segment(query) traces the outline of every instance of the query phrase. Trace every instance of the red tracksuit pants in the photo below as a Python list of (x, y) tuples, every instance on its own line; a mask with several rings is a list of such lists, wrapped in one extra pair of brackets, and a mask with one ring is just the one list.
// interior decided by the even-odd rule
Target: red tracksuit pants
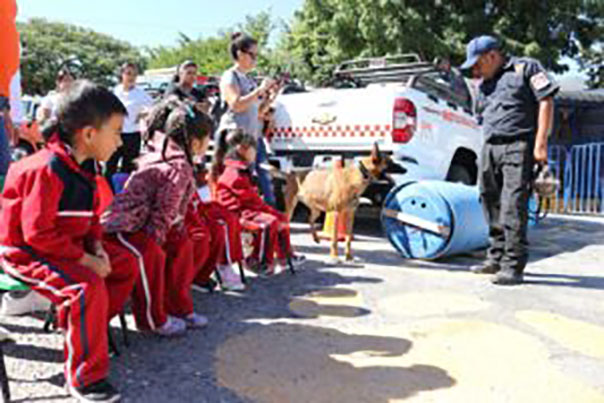
[(290, 236), (289, 221), (285, 215), (275, 211), (271, 213), (251, 210), (244, 210), (241, 215), (241, 221), (243, 228), (254, 231), (254, 249), (251, 257), (270, 266), (274, 264), (275, 253), (279, 260), (284, 260), (292, 256), (292, 250), (290, 240)]
[(10, 248), (0, 260), (5, 271), (14, 277), (29, 285), (34, 290), (51, 300), (58, 307), (58, 326), (65, 330), (65, 344), (64, 348), (65, 366), (65, 377), (69, 385), (76, 387), (86, 386), (106, 378), (109, 370), (108, 343), (107, 336), (109, 320), (120, 312), (129, 296), (138, 275), (136, 257), (125, 248), (111, 242), (103, 242), (105, 250), (109, 256), (112, 270), (109, 276), (103, 279), (86, 267), (80, 265), (73, 261), (41, 257), (30, 249), (20, 249)]
[(238, 216), (216, 203), (202, 203), (200, 210), (199, 219), (189, 227), (189, 233), (194, 243), (195, 267), (199, 270), (195, 279), (196, 284), (206, 284), (216, 267), (222, 265), (231, 265), (242, 261), (243, 255), (241, 240), (241, 230)]
[(119, 242), (133, 252), (137, 258), (136, 266), (141, 274), (135, 285), (132, 300), (132, 308), (137, 327), (142, 330), (153, 330), (162, 326), (167, 321), (167, 315), (183, 317), (193, 312), (193, 303), (191, 293), (191, 286), (196, 273), (193, 261), (193, 244), (184, 232), (173, 230), (168, 234), (166, 243), (162, 247), (142, 231), (130, 234), (122, 233), (116, 235)]

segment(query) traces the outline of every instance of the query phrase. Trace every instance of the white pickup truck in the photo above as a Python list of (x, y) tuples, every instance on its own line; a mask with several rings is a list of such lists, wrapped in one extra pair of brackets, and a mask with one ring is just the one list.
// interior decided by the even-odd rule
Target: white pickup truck
[[(475, 184), (477, 179), (477, 167), (482, 141), (480, 129), (472, 115), (470, 88), (466, 80), (453, 70), (438, 68), (432, 63), (423, 62), (414, 54), (372, 59), (363, 59), (343, 63), (337, 69), (329, 86), (307, 92), (282, 95), (277, 99), (275, 114), (276, 123), (270, 142), (275, 162), (281, 166), (306, 167), (315, 166), (335, 157), (356, 158), (369, 153), (375, 141), (382, 151), (391, 156), (393, 163), (389, 170), (390, 175), (397, 183), (412, 179), (440, 179)], [(374, 191), (368, 196), (379, 206), (388, 187), (382, 184), (380, 191)]]

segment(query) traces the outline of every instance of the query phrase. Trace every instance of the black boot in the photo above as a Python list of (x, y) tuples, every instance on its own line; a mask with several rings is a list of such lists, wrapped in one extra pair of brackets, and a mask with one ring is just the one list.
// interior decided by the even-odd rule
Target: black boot
[(471, 272), (477, 274), (495, 274), (499, 272), (501, 268), (500, 269), (500, 265), (497, 263), (491, 262), (487, 262), (487, 263), (482, 265), (472, 266), (470, 269)]
[(495, 276), (492, 280), (492, 283), (498, 285), (518, 285), (523, 283), (523, 273), (510, 270), (500, 270)]

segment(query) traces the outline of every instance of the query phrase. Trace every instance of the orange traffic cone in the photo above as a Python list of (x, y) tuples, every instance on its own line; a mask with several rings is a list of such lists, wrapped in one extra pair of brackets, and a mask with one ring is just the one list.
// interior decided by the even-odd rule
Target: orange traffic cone
[[(338, 230), (338, 241), (341, 242), (345, 241), (346, 236), (348, 232), (348, 223), (352, 224), (352, 220), (348, 220), (351, 212), (346, 210), (338, 214), (337, 226)], [(336, 225), (335, 220), (337, 213), (333, 212), (327, 212), (325, 218), (323, 230), (319, 234), (319, 238), (326, 240), (331, 240), (332, 236), (333, 230), (334, 225)]]
[[(349, 222), (352, 226), (353, 221), (349, 219), (351, 212), (347, 210), (340, 213), (337, 218), (338, 237), (338, 241), (341, 242), (345, 241), (346, 236), (348, 232), (348, 228)], [(318, 233), (320, 239), (331, 240), (334, 226), (336, 223), (336, 217), (337, 213), (333, 212), (327, 212), (324, 223), (323, 230)], [(334, 169), (343, 169), (343, 163), (342, 159), (336, 159), (333, 163)]]

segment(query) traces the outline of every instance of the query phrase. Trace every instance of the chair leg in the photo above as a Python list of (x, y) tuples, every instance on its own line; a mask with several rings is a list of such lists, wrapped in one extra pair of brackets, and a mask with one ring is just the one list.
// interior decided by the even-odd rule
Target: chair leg
[(56, 305), (52, 304), (46, 313), (44, 322), (43, 329), (46, 333), (50, 333), (53, 329), (56, 329)]
[(240, 277), (243, 284), (247, 284), (247, 279), (244, 270), (242, 262), (239, 262), (238, 265)]
[[(286, 261), (287, 263), (288, 268), (291, 274), (294, 275), (296, 274), (295, 268), (292, 261), (291, 257), (287, 257)], [(282, 249), (286, 250), (285, 249), (285, 241), (281, 235), (281, 233), (278, 237), (278, 239), (281, 245)]]
[(263, 229), (260, 236), (262, 237), (263, 241), (261, 244), (263, 246), (261, 249), (262, 258), (260, 262), (261, 267), (263, 268), (267, 268), (267, 262), (266, 245), (268, 244), (269, 238), (269, 233), (268, 229)]
[(0, 388), (2, 403), (6, 403), (10, 402), (10, 393), (8, 377), (5, 364), (4, 357), (4, 353), (3, 349), (4, 347), (4, 343), (0, 343)]
[(126, 347), (130, 346), (128, 334), (128, 327), (125, 315), (125, 311), (123, 309), (119, 314), (119, 318), (121, 326), (122, 332), (123, 342)]
[(113, 337), (113, 333), (110, 327), (108, 327), (107, 332), (108, 344), (110, 353), (112, 353), (116, 356), (120, 356), (120, 352), (115, 342)]
[(217, 281), (219, 285), (221, 285), (223, 284), (223, 280), (221, 275), (218, 269), (214, 270), (214, 272), (216, 276)]
[(291, 257), (288, 257), (287, 259), (287, 263), (289, 270), (292, 275), (295, 275), (296, 273), (296, 271), (292, 261)]

